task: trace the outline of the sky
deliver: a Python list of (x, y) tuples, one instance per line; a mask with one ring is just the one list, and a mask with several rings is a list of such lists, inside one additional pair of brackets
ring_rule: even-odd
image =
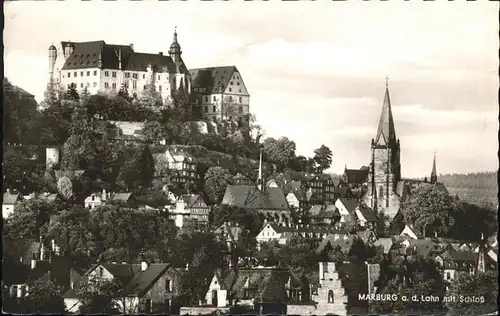
[(5, 75), (10, 81), (35, 95), (41, 102), (48, 77), (48, 46), (69, 40), (73, 42), (103, 40), (109, 44), (134, 44), (134, 51), (147, 53), (168, 52), (176, 25), (183, 59), (188, 68), (236, 65), (250, 94), (250, 111), (255, 114), (267, 137), (287, 137), (295, 141), (298, 154), (313, 156), (313, 150), (324, 144), (334, 152), (331, 172), (342, 173), (345, 167), (357, 168), (370, 163), (370, 142), (375, 136), (385, 91), (385, 77), (389, 76), (389, 86), (396, 131), (401, 143), (402, 177), (429, 177), (435, 150), (438, 173), (463, 173), (498, 170), (498, 3), (487, 1), (464, 2), (381, 1), (316, 1), (284, 2), (272, 0), (266, 2), (233, 0), (225, 2), (179, 1), (106, 2), (67, 0), (48, 2), (21, 1), (5, 2), (4, 56)]

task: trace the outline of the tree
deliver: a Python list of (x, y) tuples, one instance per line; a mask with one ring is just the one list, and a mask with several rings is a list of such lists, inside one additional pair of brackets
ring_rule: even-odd
[[(457, 299), (446, 303), (447, 306), (453, 314), (468, 315), (479, 315), (493, 312), (497, 310), (498, 274), (494, 271), (489, 271), (485, 273), (479, 272), (475, 275), (463, 273), (459, 274), (458, 278), (454, 280), (446, 296), (454, 297)], [(475, 302), (470, 298), (476, 298)], [(470, 299), (466, 302), (465, 298)]]
[(307, 159), (304, 155), (300, 155), (296, 157), (290, 162), (290, 168), (295, 171), (300, 172), (306, 172), (307, 170)]
[(452, 216), (457, 204), (457, 199), (448, 195), (444, 190), (437, 186), (425, 183), (418, 186), (404, 202), (402, 208), (403, 215), (405, 222), (412, 224), (426, 235), (432, 234), (433, 231), (438, 233), (442, 236), (446, 235), (454, 222)]
[(138, 149), (134, 149), (133, 157), (130, 160), (125, 158), (125, 163), (120, 177), (123, 181), (128, 192), (129, 191), (139, 189), (144, 189), (150, 187), (152, 183), (155, 172), (155, 163), (152, 154), (148, 145), (145, 145)]
[(317, 166), (316, 168), (318, 173), (320, 173), (327, 169), (331, 166), (332, 160), (332, 152), (327, 146), (323, 145), (321, 145), (321, 147), (313, 151), (315, 155), (313, 159)]
[(263, 144), (264, 148), (264, 153), (268, 159), (278, 165), (278, 171), (283, 171), (284, 167), (288, 165), (290, 161), (294, 158), (295, 154), (296, 147), (295, 142), (291, 141), (286, 137), (282, 137), (277, 140), (273, 138), (269, 138), (265, 139)]
[(224, 195), (226, 188), (229, 184), (232, 178), (232, 177), (228, 170), (221, 167), (212, 167), (207, 170), (205, 176), (204, 191), (209, 200), (210, 204), (215, 204), (219, 203), (222, 199)]
[(27, 313), (45, 314), (54, 313), (65, 313), (65, 305), (64, 303), (62, 289), (55, 284), (51, 281), (45, 281), (44, 279), (40, 279), (29, 285), (29, 295), (26, 304), (28, 308)]
[(119, 287), (123, 286), (117, 281), (102, 281), (95, 279), (90, 279), (88, 283), (81, 286), (77, 292), (79, 299), (82, 304), (79, 308), (79, 312), (83, 314), (118, 314), (119, 312), (118, 304), (116, 304), (117, 291)]
[(72, 183), (70, 179), (68, 177), (64, 176), (60, 178), (59, 179), (57, 185), (58, 186), (58, 190), (62, 197), (63, 197), (67, 200), (68, 200), (73, 196), (73, 192)]
[(95, 142), (95, 137), (92, 126), (92, 122), (88, 119), (86, 106), (76, 106), (73, 111), (70, 135), (68, 139), (64, 144), (62, 166), (68, 170), (74, 170), (81, 169), (86, 170), (92, 163), (96, 157)]
[(168, 138), (167, 133), (167, 131), (164, 125), (157, 121), (149, 121), (147, 122), (146, 122), (142, 131), (146, 141), (149, 142), (157, 142)]
[(79, 101), (80, 97), (77, 91), (77, 87), (75, 83), (71, 83), (66, 93), (65, 98), (66, 100)]

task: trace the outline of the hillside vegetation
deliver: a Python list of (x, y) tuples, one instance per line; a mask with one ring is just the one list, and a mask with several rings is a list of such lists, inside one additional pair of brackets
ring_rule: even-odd
[(498, 180), (496, 172), (477, 172), (479, 173), (459, 174), (450, 174), (440, 175), (438, 178), (439, 181), (445, 184), (451, 194), (457, 195), (462, 199), (474, 204), (491, 206), (497, 208), (498, 206)]

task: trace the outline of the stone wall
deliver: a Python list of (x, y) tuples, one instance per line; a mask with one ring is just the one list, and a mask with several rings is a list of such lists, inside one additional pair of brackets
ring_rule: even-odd
[(318, 315), (317, 310), (315, 304), (300, 304), (296, 305), (290, 304), (291, 305), (287, 305), (287, 315)]
[(229, 311), (229, 307), (222, 307), (202, 306), (196, 306), (194, 307), (181, 307), (180, 311), (180, 315), (209, 315), (214, 312), (218, 310), (219, 310), (224, 313)]

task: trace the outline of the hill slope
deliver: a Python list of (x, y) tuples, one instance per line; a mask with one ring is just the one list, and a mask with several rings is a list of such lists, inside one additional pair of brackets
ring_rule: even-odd
[(480, 173), (462, 174), (447, 174), (438, 176), (438, 181), (444, 183), (449, 190), (450, 194), (457, 195), (462, 199), (474, 204), (483, 205), (489, 205), (494, 207), (498, 207), (498, 187), (497, 172), (478, 172)]

